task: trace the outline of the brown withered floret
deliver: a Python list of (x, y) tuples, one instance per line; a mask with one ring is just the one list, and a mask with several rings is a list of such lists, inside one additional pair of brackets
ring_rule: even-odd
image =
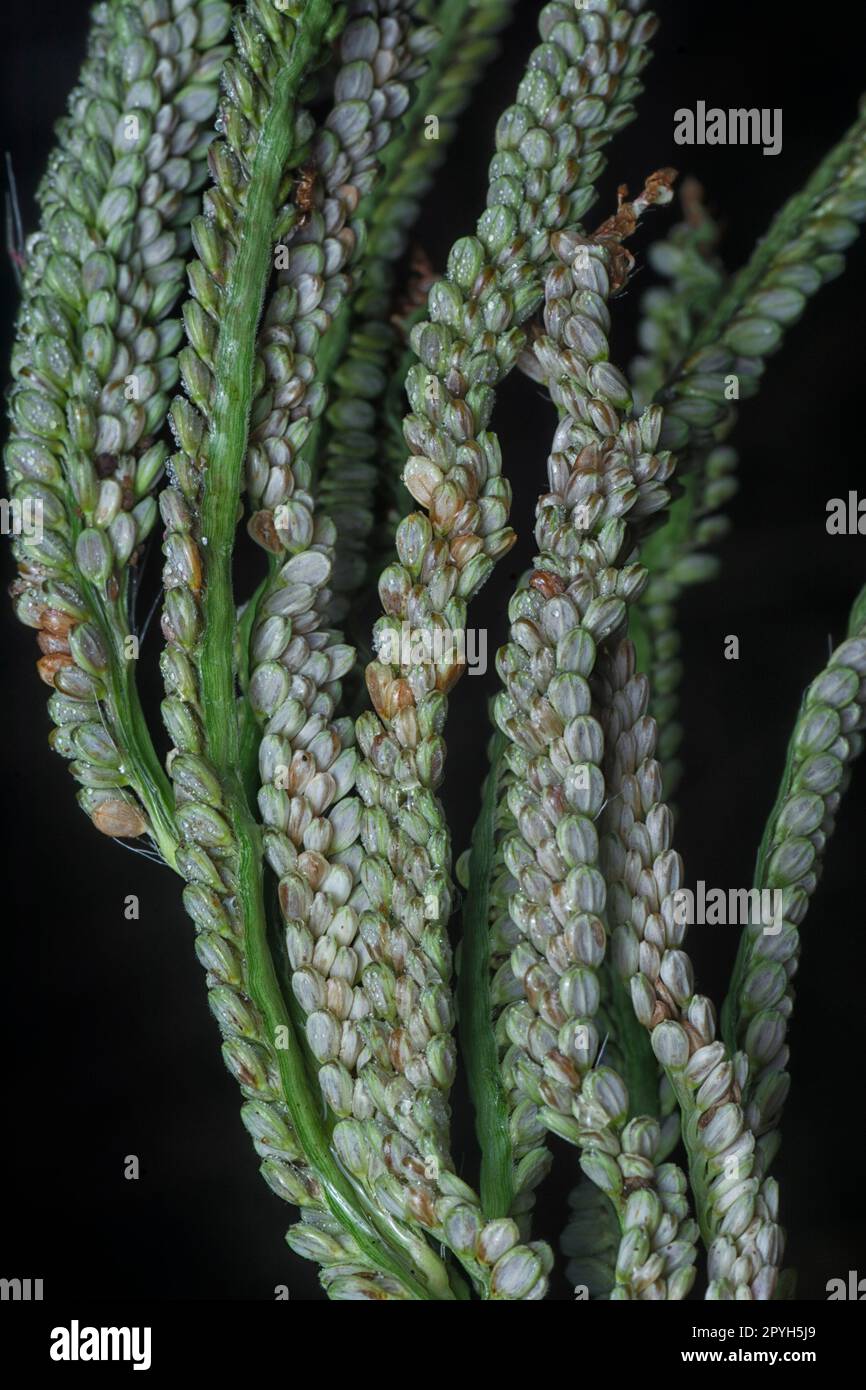
[(677, 176), (677, 170), (665, 167), (652, 173), (646, 180), (641, 194), (634, 200), (629, 200), (627, 184), (621, 184), (617, 191), (618, 208), (615, 214), (604, 220), (592, 235), (595, 240), (607, 244), (611, 257), (611, 289), (614, 294), (620, 291), (626, 283), (634, 264), (634, 257), (621, 243), (634, 232), (645, 208), (660, 201), (668, 201), (673, 183)]
[(548, 571), (534, 571), (529, 581), (529, 587), (538, 590), (547, 599), (551, 599), (564, 591), (565, 586), (563, 580), (558, 576)]
[(67, 636), (78, 624), (77, 620), (67, 613), (61, 610), (49, 608), (45, 608), (42, 612), (40, 626), (41, 630), (57, 636)]
[(265, 509), (252, 514), (247, 524), (247, 531), (253, 539), (271, 553), (278, 555), (283, 553), (284, 546), (275, 525), (273, 512)]
[(37, 643), (43, 655), (51, 655), (61, 653), (68, 654), (70, 649), (65, 635), (53, 633), (44, 628), (39, 628), (37, 635)]
[[(75, 664), (68, 643), (69, 634), (78, 625), (78, 621), (69, 614), (60, 610), (36, 604), (35, 608), (37, 643), (42, 654), (36, 663), (38, 675), (48, 685), (55, 689), (54, 677), (61, 668)], [(9, 587), (9, 591), (14, 600), (31, 589), (32, 583), (22, 574)]]
[(655, 1185), (653, 1179), (630, 1176), (624, 1179), (623, 1184), (623, 1191), (626, 1196), (630, 1195), (634, 1191), (642, 1189), (654, 1189)]
[(55, 677), (62, 668), (75, 665), (74, 660), (69, 652), (56, 651), (42, 656), (36, 663), (37, 671), (43, 682), (55, 689)]
[(314, 163), (310, 162), (302, 166), (294, 196), (294, 203), (301, 215), (296, 225), (300, 227), (304, 226), (314, 206), (315, 191), (317, 176), (317, 171)]

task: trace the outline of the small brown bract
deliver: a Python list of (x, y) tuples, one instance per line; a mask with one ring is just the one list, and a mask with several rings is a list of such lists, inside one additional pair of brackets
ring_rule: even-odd
[(301, 214), (297, 226), (304, 226), (314, 205), (314, 200), (317, 172), (314, 164), (308, 163), (301, 168), (300, 175), (295, 191), (294, 202)]

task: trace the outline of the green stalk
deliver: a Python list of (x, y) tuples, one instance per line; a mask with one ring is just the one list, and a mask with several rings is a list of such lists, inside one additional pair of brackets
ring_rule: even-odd
[[(647, 1033), (636, 1017), (628, 994), (618, 972), (611, 967), (605, 971), (608, 987), (608, 1004), (614, 1038), (621, 1055), (623, 1067), (622, 1074), (628, 1090), (631, 1116), (659, 1116), (658, 1066)], [(609, 957), (605, 964), (610, 966)]]
[(498, 731), (493, 738), (490, 769), (485, 784), (481, 811), (474, 830), (470, 858), (470, 884), (463, 915), (463, 932), (458, 987), (459, 1025), (466, 1062), (468, 1083), (476, 1118), (476, 1131), (481, 1149), (480, 1195), (483, 1213), (487, 1219), (508, 1216), (514, 1196), (512, 1143), (509, 1130), (507, 1097), (500, 1070), (498, 1050), (493, 1026), (489, 962), (489, 897), (494, 855), (494, 834), (499, 788), (507, 741)]
[(238, 764), (246, 798), (249, 805), (255, 805), (259, 783), (258, 770), (258, 751), (260, 736), (258, 726), (247, 696), (250, 673), (250, 643), (261, 599), (266, 590), (272, 570), (274, 557), (269, 557), (271, 564), (268, 575), (262, 580), (246, 605), (237, 623), (239, 662), (238, 678), (241, 694), (238, 706), (239, 732), (239, 753)]
[(177, 872), (175, 857), (178, 842), (170, 783), (155, 751), (145, 719), (136, 682), (133, 664), (121, 655), (110, 667), (110, 688), (118, 725), (123, 732), (123, 745), (131, 756), (134, 768), (133, 784), (148, 814), (152, 833), (162, 857), (170, 868)]

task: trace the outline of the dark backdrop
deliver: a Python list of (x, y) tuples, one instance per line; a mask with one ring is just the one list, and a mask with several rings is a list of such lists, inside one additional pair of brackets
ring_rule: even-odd
[[(46, 1296), (268, 1299), (282, 1282), (298, 1297), (321, 1298), (313, 1270), (290, 1256), (281, 1240), (290, 1214), (266, 1189), (237, 1116), (238, 1095), (223, 1066), (177, 884), (165, 871), (100, 838), (75, 806), (71, 778), (47, 746), (46, 689), (35, 678), (33, 634), (18, 626), (2, 604), (5, 935), (2, 959), (5, 1101), (3, 1274), (44, 1278)], [(742, 480), (718, 583), (692, 591), (683, 605), (685, 762), (678, 836), (690, 878), (723, 885), (749, 883), (755, 849), (774, 794), (799, 693), (843, 633), (847, 608), (863, 576), (864, 538), (828, 537), (824, 525), (826, 500), (863, 485), (864, 449), (856, 418), (864, 399), (862, 336), (866, 249), (853, 248), (845, 277), (822, 291), (768, 370), (759, 400), (744, 405), (738, 434)], [(740, 264), (782, 200), (796, 188), (855, 115), (864, 35), (822, 20), (820, 9), (729, 0), (725, 6), (665, 3), (639, 121), (614, 143), (601, 187), (599, 218), (613, 209), (615, 186), (669, 162), (698, 176), (727, 227), (723, 251), (731, 267)], [(778, 1172), (801, 1297), (824, 1298), (825, 1283), (863, 1262), (862, 1046), (864, 769), (860, 769), (846, 802), (808, 922), (792, 1038), (794, 1080)], [(4, 146), (13, 156), (27, 229), (35, 224), (33, 193), (84, 47), (85, 5), (31, 0), (9, 13), (0, 59)], [(477, 94), (437, 195), (426, 204), (419, 236), (439, 268), (453, 239), (472, 229), (481, 201), (496, 114), (513, 92), (533, 35), (537, 5), (524, 2), (498, 61)], [(510, 378), (497, 413), (522, 541), (480, 599), (474, 621), (490, 628), (490, 654), (502, 639), (504, 597), (531, 552), (528, 521), (550, 428), (549, 409), (530, 382)], [(703, 99), (709, 105), (784, 108), (783, 151), (765, 158), (758, 149), (676, 148), (672, 111)], [(446, 797), (458, 852), (467, 842), (485, 764), (478, 680), (465, 680), (453, 700)], [(736, 944), (729, 928), (705, 928), (690, 935), (701, 987), (719, 999)], [(615, 361), (630, 360), (639, 291), (652, 280), (644, 270), (616, 311)], [(564, 1150), (542, 1204), (548, 1231), (560, 1225), (575, 1156)], [(472, 1173), (471, 1128), (458, 1086), (456, 1150)], [(5, 334), (17, 299), (11, 272), (0, 266)], [(735, 631), (742, 641), (739, 663), (722, 660), (722, 636)], [(124, 898), (134, 892), (140, 898), (140, 920), (124, 919)], [(124, 1158), (140, 1158), (140, 1180), (124, 1180)], [(660, 212), (650, 229), (660, 234), (670, 216)]]

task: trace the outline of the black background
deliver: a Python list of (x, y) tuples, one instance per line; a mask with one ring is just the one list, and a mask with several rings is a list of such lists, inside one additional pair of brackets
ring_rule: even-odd
[[(177, 885), (167, 872), (100, 838), (74, 804), (72, 779), (47, 746), (46, 689), (36, 678), (34, 637), (2, 605), (2, 766), (4, 807), (2, 995), (5, 1134), (2, 1187), (6, 1202), (0, 1274), (44, 1278), (46, 1298), (269, 1299), (282, 1283), (298, 1298), (320, 1298), (314, 1270), (291, 1256), (281, 1240), (292, 1214), (265, 1188), (237, 1114), (239, 1096), (223, 1066)], [(691, 591), (683, 605), (685, 763), (677, 836), (690, 881), (746, 886), (801, 691), (844, 631), (848, 606), (863, 578), (865, 539), (825, 533), (826, 500), (864, 484), (862, 325), (866, 247), (853, 247), (845, 277), (822, 290), (767, 371), (760, 398), (744, 405), (737, 438), (742, 480), (719, 582)], [(617, 183), (639, 187), (645, 173), (666, 163), (697, 175), (727, 228), (722, 251), (730, 267), (740, 265), (778, 207), (852, 121), (863, 80), (860, 12), (729, 0), (725, 6), (665, 2), (639, 118), (609, 149), (596, 220), (612, 211)], [(808, 922), (791, 1039), (794, 1081), (777, 1172), (801, 1298), (824, 1299), (826, 1280), (865, 1266), (863, 1199), (864, 769), (848, 794)], [(3, 148), (12, 153), (27, 230), (35, 225), (33, 194), (83, 51), (87, 6), (30, 0), (7, 11), (0, 61)], [(512, 94), (533, 38), (537, 5), (523, 2), (498, 59), (476, 95), (437, 191), (427, 202), (418, 235), (440, 269), (453, 238), (471, 230), (480, 211), (496, 115)], [(551, 413), (535, 387), (514, 375), (496, 412), (522, 540), (478, 601), (472, 621), (489, 629), (489, 659), (502, 639), (506, 592), (532, 552), (529, 519), (549, 436)], [(453, 701), (445, 795), (457, 854), (467, 843), (485, 765), (487, 679), (463, 680)], [(679, 148), (673, 145), (673, 111), (701, 100), (716, 105), (783, 108), (783, 152), (765, 158), (758, 148)], [(702, 990), (720, 1000), (736, 944), (731, 928), (694, 928), (689, 941)], [(550, 1235), (561, 1226), (575, 1155), (563, 1149), (542, 1203), (541, 1228)], [(653, 278), (645, 269), (616, 310), (614, 361), (629, 362), (639, 293)], [(476, 1160), (464, 1097), (457, 1087), (455, 1153), (471, 1178)], [(17, 296), (10, 270), (0, 268), (4, 331), (8, 334)], [(723, 637), (732, 632), (742, 640), (739, 663), (723, 660)], [(124, 1180), (124, 1157), (140, 1158), (140, 1180)], [(124, 919), (124, 898), (140, 897), (140, 920)], [(662, 211), (650, 222), (650, 235), (662, 234), (671, 214)], [(571, 1296), (561, 1276), (551, 1296)], [(145, 655), (156, 664), (156, 630)]]

